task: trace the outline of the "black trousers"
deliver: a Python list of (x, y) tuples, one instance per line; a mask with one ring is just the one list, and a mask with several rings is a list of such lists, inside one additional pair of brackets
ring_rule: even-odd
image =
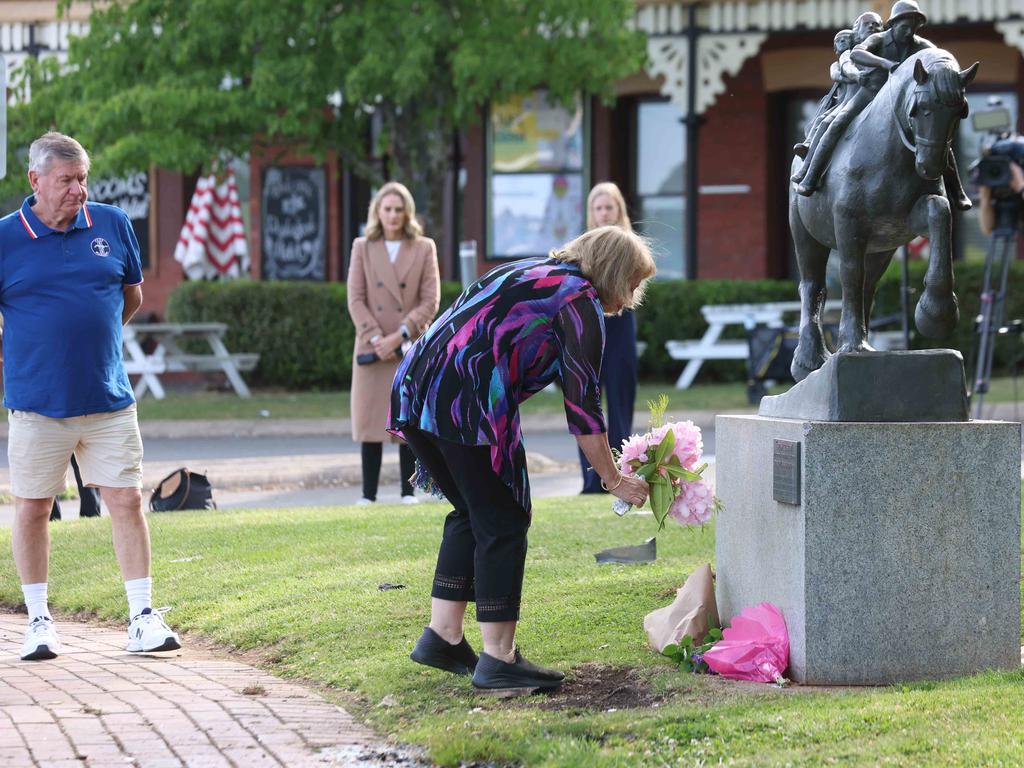
[[(609, 445), (616, 450), (620, 449), (623, 440), (632, 433), (637, 384), (636, 323), (634, 312), (627, 311), (621, 316), (605, 318), (606, 340), (601, 376), (601, 386), (607, 402), (606, 415)], [(583, 475), (583, 493), (602, 493), (599, 476), (592, 469), (584, 454), (579, 451)]]
[[(379, 442), (361, 442), (362, 483), (363, 497), (372, 500), (376, 500), (382, 462), (383, 444)], [(415, 471), (415, 457), (407, 445), (400, 443), (399, 448), (401, 486), (402, 496), (415, 495), (410, 479)]]
[(445, 520), (431, 595), (436, 598), (453, 601), (475, 601), (476, 617), (479, 622), (517, 621), (519, 617), (530, 516), (515, 499), (511, 491), (491, 467), (490, 446), (468, 446), (446, 441), (426, 432), (406, 427), (403, 432), (414, 453), (454, 507)]

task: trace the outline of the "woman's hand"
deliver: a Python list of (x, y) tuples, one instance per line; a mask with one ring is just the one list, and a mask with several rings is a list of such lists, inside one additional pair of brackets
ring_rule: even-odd
[(397, 333), (393, 333), (379, 338), (373, 341), (374, 350), (380, 360), (385, 361), (391, 361), (397, 359), (396, 350), (400, 347), (402, 339), (401, 335)]
[(608, 485), (611, 493), (618, 498), (638, 508), (643, 506), (647, 499), (649, 492), (649, 484), (641, 478), (622, 475), (618, 485), (614, 483)]

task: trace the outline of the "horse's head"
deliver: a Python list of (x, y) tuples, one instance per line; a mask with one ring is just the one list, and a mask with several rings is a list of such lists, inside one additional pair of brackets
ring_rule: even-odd
[(931, 60), (927, 68), (920, 55), (914, 63), (913, 78), (916, 83), (908, 112), (910, 131), (913, 138), (916, 173), (923, 178), (933, 180), (939, 179), (947, 165), (949, 152), (959, 121), (968, 115), (968, 106), (964, 94), (966, 86), (972, 82), (978, 70), (978, 62), (961, 72), (953, 58), (928, 56)]

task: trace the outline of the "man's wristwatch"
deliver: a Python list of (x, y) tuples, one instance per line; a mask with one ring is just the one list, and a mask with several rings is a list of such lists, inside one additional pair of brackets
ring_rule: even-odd
[(399, 327), (399, 331), (403, 339), (407, 341), (410, 340), (410, 334), (407, 325), (403, 323)]

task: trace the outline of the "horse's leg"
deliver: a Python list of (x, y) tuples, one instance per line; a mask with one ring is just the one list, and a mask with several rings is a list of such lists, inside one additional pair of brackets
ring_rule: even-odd
[(919, 199), (912, 210), (910, 222), (915, 232), (929, 236), (931, 253), (924, 281), (925, 290), (915, 309), (915, 323), (919, 332), (930, 338), (941, 338), (950, 335), (955, 328), (959, 319), (959, 310), (953, 287), (951, 236), (951, 214), (949, 201), (943, 195), (929, 195)]
[(870, 328), (870, 322), (875, 295), (879, 281), (893, 258), (895, 251), (882, 251), (884, 252), (868, 253), (865, 259), (865, 270), (863, 303), (864, 323), (866, 328)]
[(829, 356), (822, 333), (821, 324), (821, 312), (826, 296), (825, 278), (829, 249), (814, 239), (804, 226), (800, 218), (797, 199), (791, 195), (790, 202), (790, 227), (795, 246), (800, 274), (799, 290), (801, 299), (801, 310), (799, 342), (791, 366), (791, 373), (798, 383), (823, 365)]
[(842, 288), (842, 306), (837, 353), (857, 352), (870, 350), (866, 340), (865, 305), (867, 236), (863, 229), (863, 223), (855, 215), (851, 216), (836, 211), (834, 215), (837, 249), (840, 255), (840, 280)]

